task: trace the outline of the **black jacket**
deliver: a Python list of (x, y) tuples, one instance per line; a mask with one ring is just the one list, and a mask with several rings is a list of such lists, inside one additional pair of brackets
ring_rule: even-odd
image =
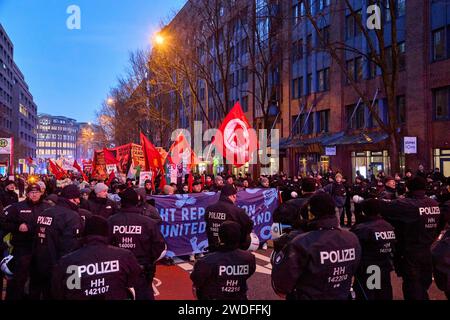
[(409, 253), (415, 253), (416, 251), (425, 252), (429, 252), (431, 244), (435, 241), (438, 235), (438, 228), (441, 217), (440, 209), (436, 201), (425, 196), (424, 192), (416, 191), (407, 198), (382, 203), (381, 215), (394, 226), (398, 243), (396, 247), (398, 254), (402, 256)]
[[(295, 205), (298, 208), (303, 219), (307, 220), (309, 218), (308, 215), (308, 210), (304, 208), (305, 204), (307, 204), (309, 200), (314, 194), (314, 192), (310, 192), (312, 193), (306, 193), (302, 194), (299, 198), (293, 199), (290, 200), (285, 203), (287, 203)], [(275, 215), (274, 218), (274, 222), (277, 222), (276, 219)]]
[[(1, 218), (0, 219), (1, 229), (6, 233), (11, 233), (12, 237), (11, 244), (15, 247), (25, 248), (31, 250), (33, 238), (32, 231), (34, 223), (34, 215), (39, 214), (51, 206), (41, 200), (37, 203), (33, 203), (29, 200), (25, 200), (20, 202), (13, 204), (5, 209), (3, 213), (0, 213)], [(19, 226), (24, 223), (27, 225), (29, 232), (19, 232)]]
[(323, 188), (323, 190), (331, 195), (336, 205), (336, 207), (340, 208), (344, 207), (346, 201), (347, 193), (347, 189), (345, 184), (341, 182), (342, 183), (333, 182)]
[(296, 237), (279, 253), (275, 257), (272, 272), (272, 285), (275, 292), (287, 295), (293, 299), (306, 300), (344, 300), (348, 299), (352, 282), (352, 278), (358, 267), (361, 255), (361, 249), (357, 237), (352, 233), (339, 228), (337, 218), (333, 215), (312, 221), (308, 227), (312, 230)]
[(209, 251), (216, 251), (220, 243), (218, 233), (220, 225), (225, 221), (233, 221), (238, 223), (241, 227), (241, 235), (240, 248), (245, 250), (249, 247), (251, 242), (250, 237), (253, 227), (253, 222), (246, 213), (245, 210), (240, 208), (235, 205), (228, 199), (221, 198), (217, 203), (207, 207), (205, 215), (206, 225), (206, 231), (208, 239)]
[(0, 201), (4, 208), (5, 208), (8, 206), (18, 202), (19, 201), (18, 194), (14, 191), (4, 191), (0, 193)]
[(450, 229), (444, 235), (442, 239), (433, 244), (431, 251), (432, 253), (432, 257), (434, 276), (437, 287), (441, 290), (445, 292), (450, 292)]
[[(128, 250), (123, 249), (111, 246), (107, 244), (107, 238), (99, 236), (90, 236), (85, 239), (85, 245), (79, 249), (61, 258), (54, 270), (52, 280), (52, 292), (53, 298), (60, 300), (124, 300), (130, 297), (128, 289), (135, 287), (141, 274), (141, 269), (134, 255)], [(76, 274), (78, 270), (81, 276), (79, 289), (76, 285)], [(73, 288), (69, 290), (67, 283), (74, 284)], [(76, 266), (75, 270), (69, 267)]]
[(365, 272), (367, 267), (371, 265), (377, 265), (391, 271), (392, 269), (392, 258), (395, 241), (395, 236), (394, 227), (379, 216), (367, 217), (365, 222), (355, 225), (350, 230), (358, 237), (362, 251), (360, 268)]
[(84, 203), (83, 208), (89, 211), (94, 215), (98, 215), (103, 217), (107, 219), (111, 216), (115, 214), (117, 210), (116, 205), (113, 201), (107, 198), (99, 198), (95, 196), (91, 197), (88, 201)]
[(37, 272), (42, 273), (48, 273), (54, 265), (62, 256), (71, 252), (79, 247), (80, 230), (82, 229), (82, 219), (77, 210), (77, 206), (73, 204), (66, 199), (60, 198), (56, 206), (50, 208), (40, 213), (34, 215), (34, 222), (35, 226), (33, 232), (33, 256), (32, 263)]
[(389, 187), (385, 186), (385, 190), (379, 195), (380, 199), (389, 200), (393, 200), (397, 199), (397, 190)]
[(142, 209), (137, 207), (131, 207), (127, 208), (123, 208), (116, 214), (108, 219), (110, 239), (110, 243), (121, 248), (128, 249), (135, 255), (139, 263), (144, 266), (152, 266), (160, 256), (165, 248), (165, 242), (157, 223), (151, 219), (142, 215)]
[(209, 254), (195, 263), (193, 271), (190, 276), (193, 283), (197, 290), (197, 296), (199, 300), (246, 300), (247, 286), (246, 282), (254, 273), (256, 269), (256, 261), (254, 255), (249, 252), (238, 249), (230, 251), (226, 251), (219, 249), (219, 251)]

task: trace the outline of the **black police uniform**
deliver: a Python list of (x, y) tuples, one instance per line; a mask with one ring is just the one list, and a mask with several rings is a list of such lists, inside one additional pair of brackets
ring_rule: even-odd
[[(393, 297), (390, 274), (393, 269), (392, 262), (393, 251), (395, 240), (395, 234), (393, 226), (379, 216), (368, 216), (364, 222), (353, 226), (351, 230), (358, 237), (362, 250), (361, 261), (355, 277), (355, 281), (354, 288), (357, 300), (392, 300)], [(372, 276), (374, 271), (370, 271), (369, 267), (374, 265), (380, 268), (380, 287), (374, 287), (368, 288), (367, 280)]]
[(0, 201), (3, 206), (3, 208), (6, 208), (8, 206), (18, 202), (19, 200), (19, 198), (16, 192), (15, 191), (5, 190), (0, 195)]
[(348, 231), (339, 228), (335, 215), (322, 217), (311, 222), (309, 226), (311, 231), (302, 234), (294, 238), (275, 258), (272, 271), (272, 285), (276, 293), (287, 295), (288, 299), (305, 300), (344, 300), (348, 299), (352, 282), (352, 278), (357, 269), (361, 254), (361, 249), (357, 237)]
[[(61, 258), (54, 270), (52, 280), (52, 295), (54, 299), (61, 300), (123, 300), (131, 298), (128, 288), (134, 288), (138, 282), (141, 271), (140, 267), (133, 253), (128, 250), (115, 247), (108, 245), (108, 241), (107, 237), (96, 235), (91, 235), (85, 238), (85, 245), (81, 248)], [(79, 286), (77, 286), (76, 276), (78, 272), (81, 276)]]
[(217, 251), (207, 255), (196, 262), (193, 271), (190, 276), (193, 284), (197, 289), (196, 293), (199, 300), (247, 300), (247, 281), (256, 269), (256, 259), (250, 252), (239, 249), (229, 251), (219, 248)]
[(109, 231), (111, 238), (111, 244), (115, 245), (121, 248), (128, 249), (135, 255), (143, 271), (143, 278), (136, 290), (136, 297), (138, 300), (145, 299), (154, 299), (153, 293), (149, 286), (151, 285), (156, 270), (155, 263), (165, 249), (166, 245), (163, 237), (156, 222), (148, 217), (142, 215), (142, 209), (138, 207), (128, 207), (122, 209), (116, 214), (108, 219)]
[[(50, 206), (43, 202), (42, 203), (42, 197), (39, 202), (35, 203), (28, 199), (14, 204), (6, 208), (1, 215), (0, 224), (1, 222), (1, 229), (6, 233), (11, 233), (11, 244), (13, 247), (12, 254), (15, 258), (15, 270), (13, 279), (8, 283), (6, 299), (11, 300), (20, 300), (24, 298), (24, 286), (29, 276), (32, 251), (32, 245), (33, 239), (32, 230), (34, 223), (33, 218), (35, 214), (39, 214)], [(19, 232), (19, 226), (24, 223), (28, 228), (28, 232)]]
[(47, 299), (51, 298), (50, 294), (51, 282), (51, 269), (62, 256), (71, 252), (79, 247), (80, 231), (83, 227), (83, 223), (78, 211), (78, 206), (64, 198), (59, 198), (56, 206), (50, 208), (38, 214), (34, 214), (34, 221), (35, 227), (33, 231), (34, 235), (32, 266), (31, 270), (30, 289), (31, 297), (36, 300), (42, 298)]
[(433, 244), (432, 249), (431, 247), (432, 254), (433, 270), (435, 282), (439, 289), (445, 292), (447, 299), (450, 299), (450, 229), (443, 235), (442, 239)]
[(113, 201), (107, 198), (101, 198), (97, 197), (94, 194), (87, 202), (83, 203), (85, 204), (81, 207), (89, 211), (94, 215), (98, 215), (103, 217), (106, 219), (115, 214), (117, 210), (116, 205)]
[(216, 251), (219, 246), (220, 241), (219, 240), (218, 231), (221, 224), (225, 221), (236, 221), (241, 227), (241, 235), (240, 248), (246, 250), (251, 244), (250, 234), (253, 228), (253, 222), (246, 213), (245, 210), (234, 205), (232, 201), (227, 198), (222, 198), (215, 204), (207, 207), (205, 216), (206, 224), (206, 233), (207, 233), (209, 248), (208, 246), (209, 252)]
[(408, 300), (425, 300), (429, 298), (427, 291), (432, 282), (432, 271), (430, 247), (438, 235), (438, 228), (440, 217), (440, 210), (437, 202), (425, 196), (425, 191), (414, 191), (406, 198), (382, 203), (381, 215), (394, 226), (397, 240), (397, 244), (395, 250), (395, 261), (397, 274), (403, 278), (403, 290), (404, 298)]

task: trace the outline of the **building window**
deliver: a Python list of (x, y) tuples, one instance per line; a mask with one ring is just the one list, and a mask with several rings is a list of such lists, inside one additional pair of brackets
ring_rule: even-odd
[(401, 71), (405, 70), (406, 64), (406, 49), (405, 42), (399, 42), (398, 45), (399, 66), (399, 70)]
[(307, 94), (311, 94), (313, 91), (313, 83), (312, 74), (308, 74), (307, 77)]
[(308, 56), (312, 53), (313, 49), (313, 43), (312, 34), (310, 34), (307, 36), (306, 49), (306, 53)]
[(319, 10), (321, 10), (325, 9), (325, 8), (330, 6), (330, 1), (332, 0), (319, 0)]
[(299, 78), (297, 78), (292, 80), (292, 99), (296, 99), (300, 97), (299, 92)]
[(301, 39), (299, 40), (294, 42), (292, 46), (292, 55), (293, 61), (301, 60), (303, 57), (303, 40)]
[(316, 133), (324, 133), (329, 132), (329, 126), (330, 110), (324, 110), (316, 113), (317, 117), (317, 128)]
[(442, 28), (435, 31), (433, 31), (432, 38), (433, 43), (432, 47), (433, 51), (433, 61), (436, 61), (446, 59), (447, 54), (446, 53), (445, 29), (446, 28)]
[(359, 35), (361, 32), (360, 26), (358, 21), (361, 21), (362, 14), (362, 10), (359, 10), (355, 12), (355, 13), (358, 20), (356, 20), (354, 15), (350, 14), (346, 16), (345, 32), (346, 38), (347, 40)]
[(326, 69), (320, 70), (318, 72), (318, 91), (327, 91), (330, 89), (329, 72), (329, 68), (324, 68)]
[(356, 82), (357, 82), (363, 79), (363, 61), (362, 57), (357, 57), (355, 60), (355, 76), (354, 78)]
[(364, 127), (365, 123), (365, 110), (364, 106), (360, 104), (357, 110), (355, 112), (356, 105), (352, 105), (347, 107), (347, 122), (350, 128), (354, 130), (361, 129)]
[(346, 63), (347, 74), (346, 77), (346, 83), (349, 84), (351, 83), (351, 80), (354, 80), (355, 68), (355, 61), (353, 60), (348, 60)]
[(440, 88), (433, 91), (434, 116), (435, 120), (448, 120), (450, 119), (449, 115), (450, 103), (449, 95), (450, 93), (450, 87), (443, 87), (445, 88)]
[(403, 124), (406, 123), (406, 99), (404, 95), (402, 96), (398, 96), (397, 99), (397, 119), (399, 124)]
[(248, 112), (248, 96), (244, 96), (243, 98), (242, 96), (242, 108), (244, 112)]
[(301, 134), (312, 134), (313, 132), (314, 123), (313, 122), (313, 113), (310, 113), (308, 118), (308, 114), (306, 113), (304, 114), (302, 114), (300, 118), (301, 127), (302, 131)]

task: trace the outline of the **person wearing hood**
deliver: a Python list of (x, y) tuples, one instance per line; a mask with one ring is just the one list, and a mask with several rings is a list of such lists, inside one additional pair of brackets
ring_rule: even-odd
[(140, 281), (136, 288), (136, 300), (153, 300), (154, 296), (152, 291), (151, 286), (156, 269), (156, 261), (165, 255), (166, 246), (165, 241), (161, 233), (157, 222), (147, 217), (142, 215), (142, 208), (138, 207), (139, 201), (139, 197), (135, 190), (131, 189), (127, 189), (120, 194), (121, 200), (121, 209), (116, 215), (112, 216), (108, 219), (110, 243), (120, 248), (129, 249), (136, 257), (142, 269)]
[(296, 300), (347, 300), (350, 295), (350, 290), (352, 283), (352, 278), (358, 267), (361, 255), (361, 248), (357, 237), (350, 232), (340, 228), (335, 213), (335, 204), (329, 193), (319, 192), (310, 198), (308, 205), (310, 216), (314, 217), (308, 225), (308, 231), (296, 237), (291, 241), (275, 256), (272, 271), (272, 286), (275, 292), (281, 297)]
[(35, 226), (32, 233), (33, 237), (33, 251), (30, 274), (30, 295), (33, 300), (45, 299), (46, 300), (51, 298), (51, 271), (53, 267), (60, 258), (78, 248), (79, 244), (80, 233), (83, 226), (82, 218), (78, 212), (80, 200), (80, 191), (78, 187), (74, 185), (69, 185), (63, 188), (63, 189), (56, 205), (42, 212), (36, 212), (33, 216), (33, 221)]
[(8, 206), (13, 204), (19, 202), (19, 198), (17, 193), (15, 191), (16, 185), (14, 181), (10, 180), (9, 180), (4, 183), (4, 191), (0, 193), (0, 201), (3, 207), (4, 208), (9, 207)]
[(256, 270), (256, 260), (253, 253), (240, 249), (241, 230), (241, 226), (237, 223), (233, 221), (225, 221), (220, 225), (219, 230), (220, 244), (216, 251), (200, 259), (195, 263), (193, 271), (190, 276), (193, 283), (193, 292), (195, 297), (199, 300), (247, 300), (247, 280), (253, 275)]
[(6, 300), (21, 300), (25, 298), (25, 285), (29, 277), (30, 266), (32, 254), (32, 244), (33, 242), (32, 231), (34, 224), (34, 215), (39, 214), (51, 206), (43, 202), (40, 186), (36, 184), (32, 184), (27, 187), (25, 200), (11, 205), (5, 209), (1, 216), (0, 222), (1, 228), (5, 233), (11, 233), (11, 244), (13, 247), (12, 254), (15, 258), (15, 264), (16, 270), (13, 278), (8, 282)]
[(245, 210), (236, 206), (237, 194), (237, 190), (235, 186), (231, 184), (227, 184), (222, 189), (220, 193), (220, 197), (218, 202), (207, 207), (205, 211), (206, 231), (208, 242), (208, 250), (211, 252), (217, 250), (220, 244), (219, 232), (219, 228), (222, 223), (226, 221), (236, 221), (241, 227), (240, 248), (245, 250), (249, 248), (251, 241), (250, 234), (253, 228), (253, 222), (247, 214)]
[(395, 200), (388, 202), (383, 202), (380, 211), (381, 215), (390, 223), (394, 226), (397, 241), (394, 259), (397, 274), (403, 279), (402, 287), (405, 300), (429, 300), (428, 291), (432, 283), (432, 261), (430, 249), (431, 245), (438, 238), (440, 221), (442, 218), (438, 202), (425, 196), (426, 180), (419, 176), (417, 176), (407, 182), (407, 198)]
[[(393, 300), (393, 295), (391, 281), (391, 272), (393, 269), (393, 259), (395, 239), (394, 227), (382, 218), (380, 214), (380, 206), (381, 200), (375, 199), (367, 199), (360, 204), (365, 217), (364, 222), (354, 225), (350, 231), (354, 233), (359, 239), (362, 249), (361, 263), (355, 276), (355, 280), (354, 289), (357, 300)], [(379, 286), (368, 286), (372, 282), (368, 279), (374, 276), (371, 268), (375, 265), (380, 270)]]
[(106, 219), (115, 214), (117, 210), (115, 202), (108, 198), (108, 189), (109, 189), (107, 185), (103, 183), (97, 183), (94, 188), (94, 192), (87, 202), (84, 203), (83, 208), (89, 211), (94, 215), (98, 215), (102, 216)]
[[(138, 261), (130, 250), (115, 247), (108, 244), (109, 233), (107, 220), (100, 216), (92, 216), (86, 220), (86, 224), (84, 232), (83, 246), (75, 251), (61, 258), (53, 270), (52, 275), (52, 297), (57, 300), (121, 300), (134, 299), (135, 293), (135, 288), (138, 283), (141, 271)], [(92, 273), (92, 267), (95, 267)]]

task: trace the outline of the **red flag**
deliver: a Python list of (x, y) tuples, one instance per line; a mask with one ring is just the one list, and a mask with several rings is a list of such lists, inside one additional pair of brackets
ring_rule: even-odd
[(116, 171), (112, 170), (109, 175), (107, 182), (105, 184), (108, 186), (110, 186), (111, 183), (116, 176), (115, 177), (115, 172)]
[(119, 162), (111, 151), (105, 148), (103, 150), (104, 154), (104, 157), (106, 165), (116, 164), (119, 163)]
[(49, 160), (50, 170), (50, 171), (57, 179), (58, 180), (62, 178), (63, 178), (66, 173), (62, 168), (51, 160)]
[(164, 172), (163, 171), (161, 176), (159, 188), (161, 190), (163, 190), (164, 186), (167, 184), (166, 179)]
[(79, 171), (79, 174), (80, 172), (82, 176), (84, 181), (89, 181), (87, 177), (83, 171), (80, 166), (77, 162), (76, 159), (73, 164), (73, 167)]
[(171, 164), (177, 164), (181, 163), (183, 159), (183, 155), (185, 152), (189, 152), (189, 161), (188, 168), (190, 168), (194, 165), (198, 163), (198, 158), (195, 153), (192, 149), (190, 144), (181, 132), (171, 146), (168, 153), (169, 153), (168, 158)]
[(192, 193), (193, 192), (193, 188), (194, 178), (192, 174), (192, 172), (190, 172), (188, 178), (188, 183), (189, 193)]
[(145, 135), (141, 132), (140, 135), (141, 144), (143, 149), (146, 166), (146, 171), (148, 171), (152, 169), (155, 170), (159, 169), (163, 171), (164, 171), (162, 162), (161, 155), (154, 145), (149, 141)]
[(214, 139), (214, 142), (217, 148), (227, 160), (227, 162), (239, 167), (243, 165), (250, 160), (253, 153), (258, 148), (257, 144), (256, 133), (251, 127), (238, 101), (222, 122), (219, 130), (222, 136), (221, 139)]

